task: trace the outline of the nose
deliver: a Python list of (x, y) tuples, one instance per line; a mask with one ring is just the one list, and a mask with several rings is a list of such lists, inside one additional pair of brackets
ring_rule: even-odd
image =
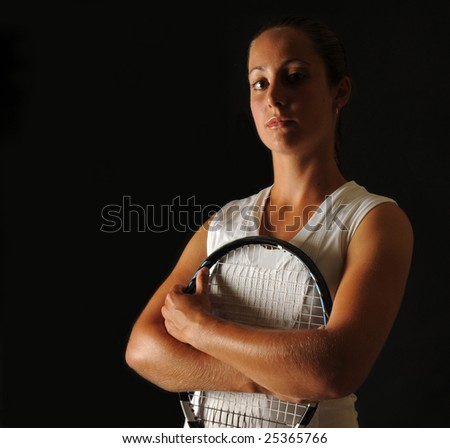
[(279, 81), (275, 81), (270, 84), (267, 93), (267, 99), (269, 107), (276, 107), (278, 108), (286, 105), (287, 101), (286, 91), (283, 85)]

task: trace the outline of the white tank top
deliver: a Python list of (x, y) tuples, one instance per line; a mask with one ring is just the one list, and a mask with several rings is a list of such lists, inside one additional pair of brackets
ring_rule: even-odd
[[(358, 226), (367, 213), (381, 203), (390, 202), (396, 203), (393, 199), (371, 193), (354, 181), (348, 181), (328, 196), (314, 212), (308, 221), (290, 241), (304, 251), (316, 264), (326, 280), (333, 300), (342, 275), (348, 245)], [(269, 197), (272, 186), (270, 186), (246, 198), (231, 201), (222, 207), (211, 222), (209, 227), (207, 241), (207, 250), (208, 254), (230, 241), (241, 237), (258, 235), (263, 213), (263, 209)], [(355, 407), (356, 397), (354, 393), (344, 398), (322, 401), (319, 406), (311, 422), (309, 427), (358, 427), (357, 414)]]

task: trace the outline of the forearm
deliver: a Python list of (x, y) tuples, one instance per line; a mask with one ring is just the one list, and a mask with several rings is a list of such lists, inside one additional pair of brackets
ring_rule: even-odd
[(220, 390), (250, 392), (255, 392), (259, 390), (258, 386), (246, 376), (233, 367), (206, 353), (202, 352), (187, 344), (181, 343), (168, 334), (162, 324), (145, 328), (135, 329), (130, 338), (127, 349), (126, 358), (128, 365), (140, 375), (157, 386), (169, 391), (204, 390)]
[(342, 370), (337, 357), (334, 338), (327, 330), (276, 330), (256, 329), (238, 325), (208, 316), (203, 319), (196, 327), (196, 331), (192, 332), (190, 342), (192, 346), (241, 372), (245, 377), (278, 395), (282, 395), (296, 399), (301, 399), (313, 401), (336, 397), (343, 394), (337, 390), (335, 373)]

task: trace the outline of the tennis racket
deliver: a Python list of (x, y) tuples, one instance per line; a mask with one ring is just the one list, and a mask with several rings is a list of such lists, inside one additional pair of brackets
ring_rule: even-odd
[[(208, 256), (195, 272), (186, 289), (186, 293), (195, 293), (196, 274), (203, 267), (208, 267), (210, 273), (208, 282), (213, 314), (236, 323), (257, 327), (293, 329), (317, 329), (327, 324), (332, 306), (332, 300), (324, 278), (312, 260), (300, 249), (288, 242), (270, 237), (258, 236), (251, 236), (237, 239), (222, 246)], [(294, 403), (281, 400), (266, 394), (213, 391), (189, 391), (179, 393), (180, 402), (187, 422), (190, 427), (277, 428), (306, 427), (317, 409), (318, 403)]]

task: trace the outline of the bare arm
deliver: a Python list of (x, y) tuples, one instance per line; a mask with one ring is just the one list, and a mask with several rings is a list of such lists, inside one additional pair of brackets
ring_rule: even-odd
[[(206, 256), (206, 226), (202, 226), (194, 235), (187, 245), (174, 269), (154, 294), (133, 326), (126, 350), (126, 361), (128, 365), (143, 377), (160, 387), (169, 391), (200, 390), (214, 389), (219, 390), (235, 390), (253, 392), (257, 390), (257, 386), (243, 374), (229, 365), (174, 338), (167, 333), (161, 311), (163, 305), (167, 295), (175, 285), (180, 290), (191, 278), (194, 272)], [(194, 302), (199, 300), (198, 294), (189, 296)]]
[(412, 255), (413, 236), (410, 222), (400, 208), (393, 204), (383, 204), (371, 211), (361, 223), (350, 244), (343, 278), (336, 294), (331, 318), (325, 330), (259, 330), (220, 320), (178, 291), (168, 294), (163, 309), (166, 327), (171, 335), (200, 351), (209, 355), (241, 372), (247, 377), (276, 394), (290, 397), (294, 400), (320, 400), (344, 396), (356, 390), (367, 377), (388, 336), (399, 309), (404, 292)]

